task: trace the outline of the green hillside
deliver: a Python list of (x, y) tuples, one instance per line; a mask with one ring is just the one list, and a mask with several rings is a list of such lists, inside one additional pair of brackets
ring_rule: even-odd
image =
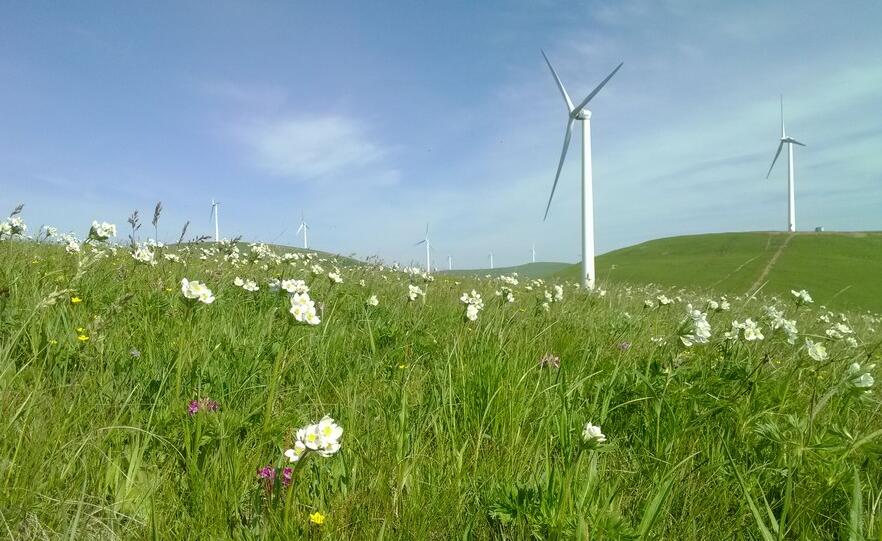
[[(607, 253), (597, 258), (597, 272), (601, 281), (641, 284), (654, 283), (665, 286), (680, 286), (692, 289), (704, 289), (724, 294), (744, 294), (762, 288), (762, 294), (786, 294), (792, 289), (807, 289), (818, 303), (842, 309), (882, 311), (882, 232), (820, 233), (751, 232), (697, 235), (658, 239)], [(558, 276), (574, 280), (579, 277), (578, 263), (560, 272)]]
[(482, 269), (443, 271), (443, 274), (458, 276), (470, 276), (468, 277), (491, 275), (493, 276), (517, 274), (522, 277), (529, 278), (545, 278), (568, 269), (571, 265), (567, 263), (553, 262), (537, 262), (517, 266), (494, 268), (496, 269)]

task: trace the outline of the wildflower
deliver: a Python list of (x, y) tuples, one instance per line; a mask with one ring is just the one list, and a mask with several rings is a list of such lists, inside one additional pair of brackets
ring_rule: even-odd
[(0, 223), (0, 238), (5, 237), (11, 237), (17, 235), (22, 235), (27, 231), (27, 227), (23, 220), (20, 216), (11, 216), (4, 221)]
[(116, 225), (105, 222), (100, 223), (94, 220), (89, 233), (89, 237), (95, 240), (104, 241), (111, 237), (115, 237), (117, 233)]
[(420, 296), (425, 297), (425, 292), (419, 287), (410, 283), (408, 286), (408, 297), (410, 301), (414, 301)]
[(59, 342), (55, 339), (50, 339), (49, 342), (50, 345), (57, 345), (58, 343)]
[[(279, 287), (287, 292), (291, 294), (306, 294), (309, 292), (309, 288), (303, 280), (291, 279), (283, 280), (279, 283)], [(271, 283), (271, 289), (273, 286)]]
[(331, 281), (332, 283), (339, 284), (343, 282), (343, 280), (338, 270), (333, 272), (328, 272), (328, 277)]
[(688, 319), (683, 323), (689, 323), (685, 330), (691, 331), (680, 336), (681, 341), (686, 347), (690, 347), (695, 344), (703, 344), (708, 342), (712, 333), (710, 325), (707, 320), (707, 314), (695, 309), (689, 304), (687, 308)]
[(315, 303), (309, 296), (308, 293), (296, 293), (290, 296), (290, 307), (289, 311), (294, 317), (296, 321), (313, 325), (317, 325), (321, 322), (317, 314)]
[(79, 296), (75, 296), (70, 299), (71, 304), (78, 304), (82, 302), (82, 298), (78, 297)]
[(823, 343), (817, 342), (817, 343), (807, 338), (805, 340), (805, 346), (810, 357), (817, 361), (823, 361), (828, 358), (828, 354), (825, 347)]
[(657, 346), (662, 346), (666, 344), (667, 342), (665, 338), (661, 336), (650, 337), (650, 341)]
[(627, 351), (631, 347), (631, 343), (626, 341), (620, 342), (617, 346), (619, 350), (623, 351)]
[(559, 285), (554, 285), (553, 287), (554, 291), (553, 298), (554, 302), (559, 302), (563, 300), (563, 287)]
[(141, 358), (141, 352), (136, 348), (132, 348), (129, 353), (130, 353), (130, 356), (134, 358), (139, 359)]
[(754, 322), (748, 318), (742, 325), (743, 334), (746, 341), (750, 341), (763, 340), (764, 336), (762, 335), (761, 328)]
[(479, 313), (484, 307), (484, 303), (481, 297), (482, 296), (473, 289), (470, 293), (463, 293), (460, 298), (461, 301), (467, 305), (466, 310), (466, 318), (471, 321), (475, 321), (477, 318)]
[(602, 432), (600, 426), (594, 425), (589, 421), (584, 427), (582, 433), (583, 441), (587, 444), (598, 444), (606, 442), (606, 436)]
[(219, 404), (214, 400), (207, 398), (196, 400), (191, 400), (188, 404), (188, 415), (192, 416), (201, 411), (208, 412), (215, 412), (219, 410)]
[(809, 294), (805, 289), (799, 290), (801, 291), (791, 290), (791, 295), (795, 298), (797, 306), (804, 304), (808, 304), (813, 303), (813, 300)]
[[(270, 465), (267, 465), (257, 470), (257, 478), (265, 480), (267, 490), (271, 490), (273, 486), (277, 473), (277, 469)], [(289, 486), (292, 481), (293, 469), (289, 467), (285, 467), (282, 471), (281, 485), (285, 487)]]
[(655, 307), (655, 302), (647, 299), (647, 300), (644, 301), (644, 308), (651, 308)]
[(197, 300), (205, 304), (210, 304), (214, 302), (215, 298), (213, 295), (212, 291), (199, 281), (190, 281), (184, 277), (181, 281), (181, 292), (186, 299)]
[(317, 511), (309, 515), (310, 522), (319, 526), (323, 525), (325, 521), (325, 515)]
[(89, 340), (91, 338), (87, 335), (83, 334), (79, 334), (77, 337), (77, 339), (81, 342), (85, 342)]
[(664, 295), (660, 295), (658, 296), (657, 297), (658, 305), (660, 306), (664, 306), (672, 304), (673, 302), (672, 300)]
[(854, 363), (849, 367), (848, 372), (852, 385), (857, 388), (862, 389), (868, 389), (874, 385), (874, 379), (870, 371), (875, 368), (875, 364), (870, 365), (863, 369), (860, 364)]
[(372, 295), (367, 299), (366, 304), (369, 306), (378, 306), (379, 302), (379, 301), (376, 295)]
[(550, 353), (546, 353), (540, 358), (538, 362), (539, 368), (560, 368), (560, 357)]
[(285, 451), (284, 455), (292, 462), (298, 461), (310, 452), (315, 452), (323, 457), (329, 457), (339, 451), (341, 445), (340, 440), (343, 434), (343, 429), (330, 416), (325, 416), (316, 424), (311, 424), (297, 430), (294, 447)]
[(157, 263), (155, 259), (155, 253), (151, 250), (145, 245), (137, 245), (131, 254), (132, 257), (136, 262), (153, 266), (155, 266)]

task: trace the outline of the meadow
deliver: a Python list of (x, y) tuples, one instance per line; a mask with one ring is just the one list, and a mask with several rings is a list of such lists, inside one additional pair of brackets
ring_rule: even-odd
[(35, 233), (7, 225), (0, 241), (0, 533), (10, 539), (722, 539), (882, 539), (882, 428), (878, 376), (882, 320), (874, 314), (832, 312), (813, 302), (795, 279), (784, 295), (722, 298), (654, 286), (606, 285), (588, 292), (569, 282), (509, 276), (487, 278), (429, 277), (418, 269), (337, 261), (328, 255), (242, 243), (114, 244), (108, 227), (94, 223), (89, 240)]

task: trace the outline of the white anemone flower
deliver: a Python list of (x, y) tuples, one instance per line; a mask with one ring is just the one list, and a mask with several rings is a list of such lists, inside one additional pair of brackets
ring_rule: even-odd
[(372, 295), (367, 299), (366, 304), (369, 306), (378, 306), (379, 302), (378, 298), (376, 295)]
[(91, 227), (89, 235), (92, 238), (96, 240), (103, 241), (111, 237), (115, 237), (117, 234), (117, 230), (116, 225), (106, 222), (101, 222), (93, 221)]
[(185, 298), (198, 301), (205, 304), (210, 304), (214, 302), (215, 298), (211, 290), (199, 281), (190, 281), (184, 277), (181, 281), (181, 292)]
[(598, 444), (606, 442), (607, 438), (602, 432), (600, 426), (594, 425), (589, 421), (584, 427), (582, 433), (583, 441), (588, 444)]
[(817, 361), (823, 361), (828, 358), (828, 354), (826, 348), (823, 343), (819, 342), (814, 342), (807, 338), (805, 341), (805, 346), (810, 357)]

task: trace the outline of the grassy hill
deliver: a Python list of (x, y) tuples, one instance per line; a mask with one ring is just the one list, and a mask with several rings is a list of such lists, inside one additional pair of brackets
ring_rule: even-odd
[(495, 276), (517, 274), (522, 277), (529, 278), (545, 278), (567, 270), (571, 265), (567, 263), (555, 262), (536, 262), (517, 266), (505, 267), (501, 267), (493, 269), (468, 269), (448, 271), (441, 271), (442, 274), (454, 276), (483, 277), (487, 275)]
[[(601, 281), (639, 284), (654, 283), (662, 285), (711, 290), (718, 293), (739, 294), (751, 293), (761, 287), (764, 294), (786, 294), (791, 289), (808, 289), (817, 303), (843, 309), (868, 309), (882, 312), (882, 232), (824, 233), (751, 232), (697, 235), (658, 239), (607, 253), (597, 258), (597, 271)], [(579, 264), (561, 270), (558, 276), (575, 280), (579, 276)]]

